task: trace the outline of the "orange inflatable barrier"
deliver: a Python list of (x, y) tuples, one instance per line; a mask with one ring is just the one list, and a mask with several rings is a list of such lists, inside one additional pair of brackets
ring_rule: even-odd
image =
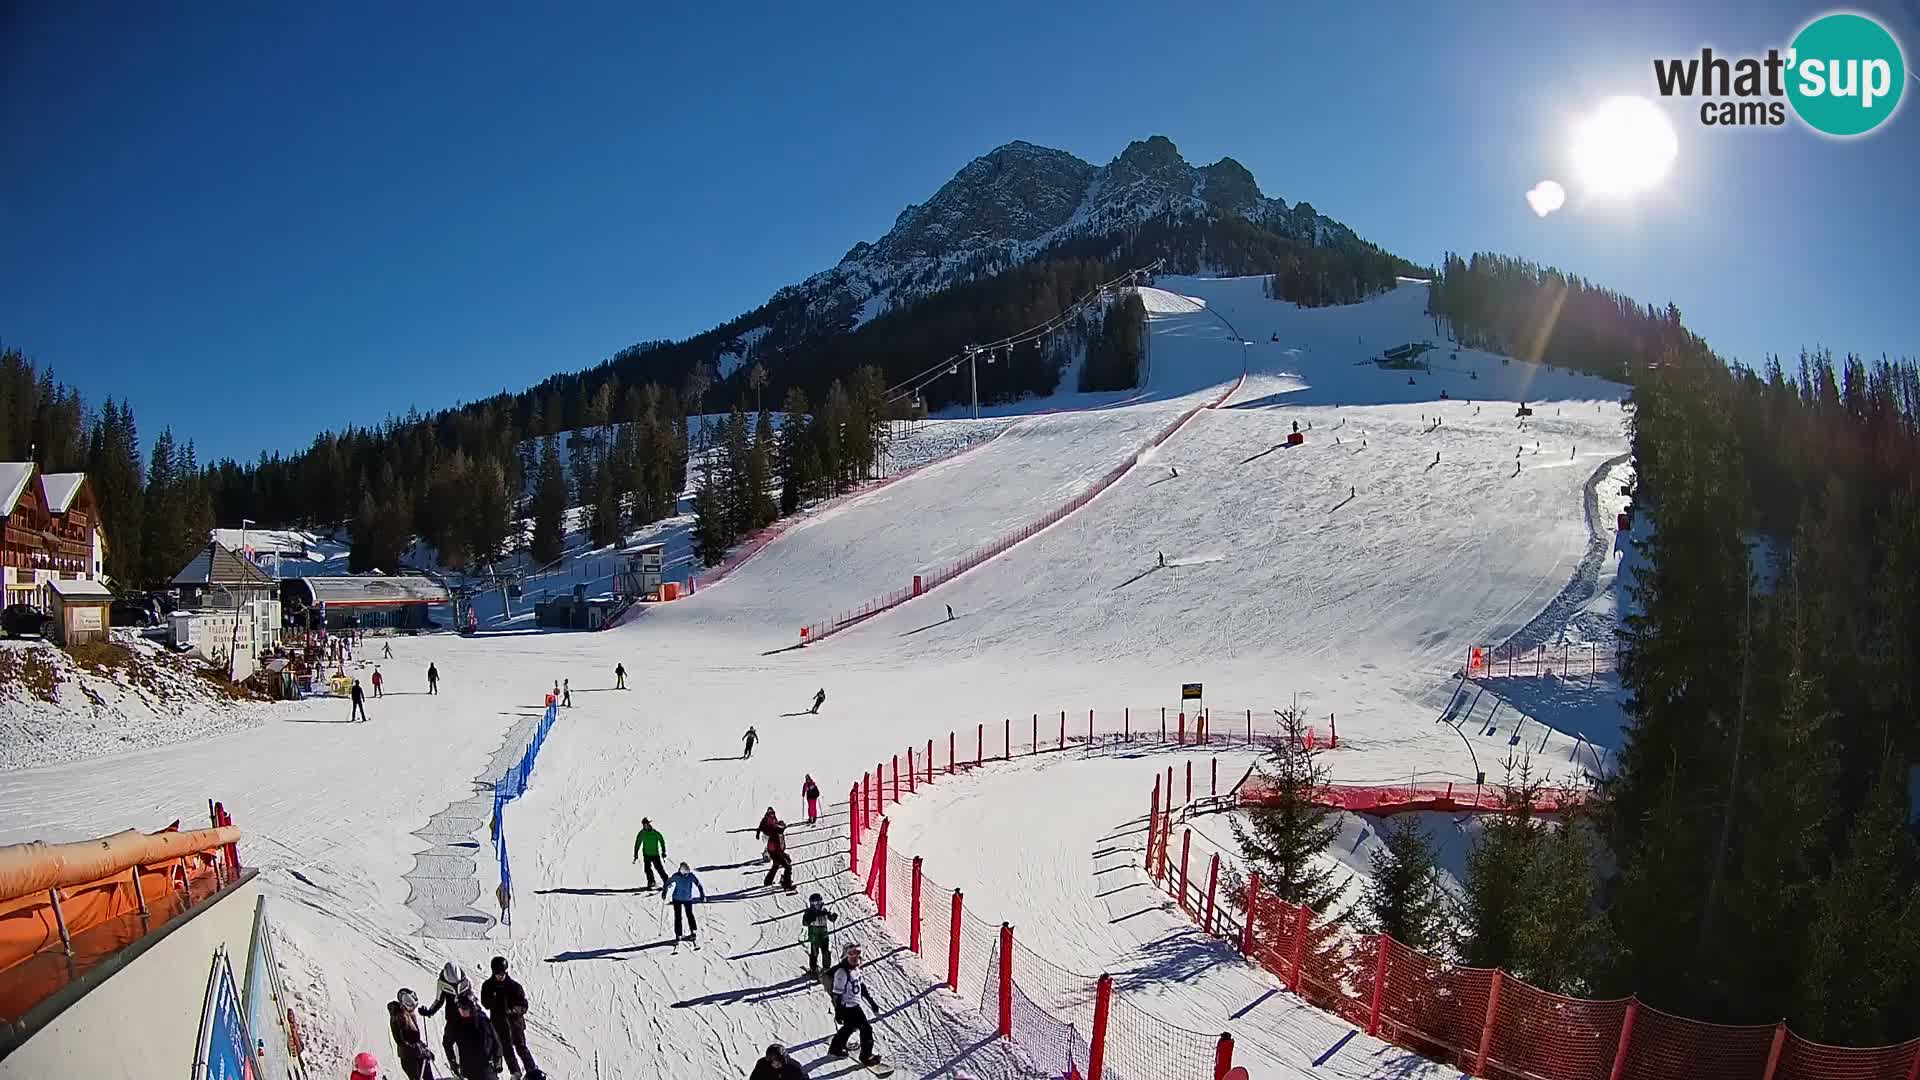
[(62, 946), (62, 927), (69, 940), (88, 931), (144, 912), (155, 926), (218, 888), (224, 847), (240, 840), (240, 830), (230, 826), (196, 831), (143, 834), (132, 830), (92, 840), (66, 844), (32, 843), (0, 847), (0, 974), (25, 962), (44, 950)]

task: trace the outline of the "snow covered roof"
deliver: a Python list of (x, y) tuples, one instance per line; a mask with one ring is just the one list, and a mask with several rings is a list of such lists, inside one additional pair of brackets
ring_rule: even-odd
[(97, 599), (110, 600), (113, 596), (112, 591), (99, 581), (91, 579), (53, 579), (46, 582), (49, 588), (64, 599)]
[(276, 584), (275, 580), (236, 552), (216, 542), (211, 542), (171, 579), (173, 585), (204, 586), (227, 586), (261, 588), (273, 588)]
[(396, 605), (425, 603), (434, 604), (450, 602), (450, 595), (444, 586), (424, 576), (310, 576), (297, 579), (306, 586), (310, 601), (343, 607)]
[(86, 474), (82, 472), (70, 473), (41, 473), (41, 479), (46, 500), (50, 511), (54, 513), (65, 513), (70, 509), (73, 499), (86, 479)]
[(319, 537), (299, 530), (248, 528), (216, 528), (211, 531), (211, 539), (236, 551), (252, 548), (256, 552), (276, 552), (283, 555), (307, 557), (309, 547), (319, 542)]
[(0, 513), (10, 514), (35, 470), (35, 466), (29, 462), (0, 462)]

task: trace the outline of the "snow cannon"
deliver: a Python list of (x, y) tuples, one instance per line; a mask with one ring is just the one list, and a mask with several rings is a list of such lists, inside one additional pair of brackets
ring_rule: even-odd
[(1304, 433), (1297, 431), (1293, 431), (1288, 434), (1286, 442), (1288, 446), (1298, 446), (1304, 444)]

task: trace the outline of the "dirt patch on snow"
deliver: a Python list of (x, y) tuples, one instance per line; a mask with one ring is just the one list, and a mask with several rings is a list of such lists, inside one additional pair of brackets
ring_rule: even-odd
[(228, 680), (224, 669), (210, 668), (195, 659), (179, 656), (124, 630), (108, 641), (76, 647), (71, 653), (41, 641), (0, 641), (0, 771), (60, 763), (161, 745), (250, 726), (262, 720), (266, 708), (248, 688)]

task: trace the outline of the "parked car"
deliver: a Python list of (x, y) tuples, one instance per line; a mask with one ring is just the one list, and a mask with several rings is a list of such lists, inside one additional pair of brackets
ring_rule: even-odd
[(5, 607), (0, 613), (0, 629), (9, 639), (24, 636), (43, 636), (52, 621), (51, 615), (28, 604), (16, 603)]

